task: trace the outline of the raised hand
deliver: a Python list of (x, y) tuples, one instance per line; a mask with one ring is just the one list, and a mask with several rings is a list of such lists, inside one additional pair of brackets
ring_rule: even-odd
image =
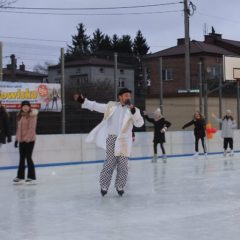
[(81, 104), (84, 103), (85, 99), (83, 95), (81, 94), (77, 94), (77, 93), (73, 95), (74, 102), (75, 101), (77, 101), (81, 103)]

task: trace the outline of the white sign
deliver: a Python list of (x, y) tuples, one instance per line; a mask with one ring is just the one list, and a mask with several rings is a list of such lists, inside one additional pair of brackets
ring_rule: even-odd
[(34, 83), (8, 82), (0, 81), (0, 100), (4, 107), (5, 106), (7, 110), (12, 111), (18, 111), (21, 107), (21, 102), (24, 100), (28, 100), (31, 104), (33, 108), (43, 111), (59, 112), (62, 110), (61, 93), (61, 88), (60, 84), (56, 84)]

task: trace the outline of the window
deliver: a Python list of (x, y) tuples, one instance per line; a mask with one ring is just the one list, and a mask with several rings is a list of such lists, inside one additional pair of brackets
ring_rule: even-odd
[(78, 87), (80, 86), (87, 85), (88, 83), (88, 76), (87, 74), (83, 74), (81, 75), (73, 75), (70, 77), (72, 81), (71, 82)]
[(163, 69), (162, 72), (162, 77), (163, 81), (166, 81), (173, 80), (173, 70), (171, 69)]
[(80, 74), (81, 72), (81, 68), (77, 68), (76, 70), (76, 74)]
[(125, 80), (127, 79), (123, 78), (119, 78), (118, 86), (121, 88), (125, 87)]
[(61, 78), (57, 77), (58, 78), (55, 78), (53, 82), (56, 83), (60, 83), (61, 82)]
[(219, 78), (220, 76), (220, 66), (208, 66), (207, 68), (208, 78), (212, 79)]

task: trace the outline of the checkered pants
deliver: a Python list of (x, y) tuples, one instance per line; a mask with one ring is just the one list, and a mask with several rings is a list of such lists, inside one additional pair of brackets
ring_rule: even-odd
[(104, 163), (103, 168), (100, 175), (100, 185), (102, 189), (107, 190), (109, 190), (108, 189), (110, 185), (113, 172), (116, 167), (117, 169), (117, 173), (115, 183), (115, 188), (121, 190), (122, 190), (126, 184), (127, 180), (128, 172), (128, 157), (121, 156), (117, 156), (119, 157), (114, 156), (114, 151), (116, 139), (117, 137), (113, 135), (109, 135), (106, 140), (106, 159)]

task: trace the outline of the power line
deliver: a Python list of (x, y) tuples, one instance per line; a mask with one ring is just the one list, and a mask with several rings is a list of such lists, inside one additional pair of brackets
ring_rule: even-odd
[(0, 36), (0, 38), (12, 39), (25, 40), (36, 41), (51, 42), (58, 42), (67, 43), (67, 41), (59, 40), (42, 39), (32, 38), (20, 37), (4, 36)]
[(182, 12), (182, 10), (171, 10), (167, 11), (163, 11), (147, 12), (139, 12), (121, 13), (71, 13), (61, 13), (43, 12), (30, 12), (12, 11), (0, 11), (0, 12), (4, 13), (19, 14), (36, 15), (47, 15), (64, 16), (116, 16), (133, 15), (150, 15), (154, 14), (171, 13)]
[(10, 53), (14, 52), (14, 54), (28, 55), (37, 56), (53, 57), (58, 58), (59, 56), (59, 55), (43, 54), (33, 53), (32, 51), (30, 52), (23, 52), (19, 51), (5, 50), (5, 52), (4, 50), (5, 54), (12, 54)]
[(31, 43), (26, 43), (10, 42), (4, 42), (4, 45), (15, 45), (12, 47), (27, 49), (25, 48), (30, 49), (44, 50), (49, 51), (55, 51), (62, 47), (62, 46), (45, 45), (41, 44)]
[(202, 12), (198, 12), (198, 14), (203, 16), (219, 19), (225, 21), (234, 22), (235, 23), (239, 23), (240, 21), (239, 20), (235, 20), (226, 18), (219, 16), (212, 15), (203, 13)]
[(144, 5), (126, 6), (108, 7), (95, 7), (77, 8), (51, 8), (37, 7), (39, 8), (33, 7), (10, 7), (12, 6), (1, 7), (4, 9), (9, 9), (26, 10), (45, 10), (62, 11), (60, 10), (68, 11), (85, 10), (106, 10), (123, 9), (128, 9), (145, 8), (161, 6), (175, 5), (183, 2), (169, 2), (167, 3), (150, 4)]

